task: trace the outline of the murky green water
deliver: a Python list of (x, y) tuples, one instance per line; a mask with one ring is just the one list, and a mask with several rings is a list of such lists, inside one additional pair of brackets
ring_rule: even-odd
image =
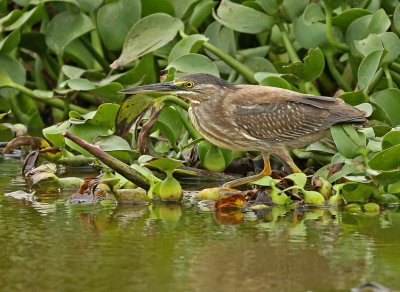
[(64, 205), (66, 195), (42, 198), (40, 202), (30, 202), (4, 197), (2, 193), (25, 188), (22, 178), (18, 176), (20, 160), (0, 158), (0, 291), (9, 291), (145, 291), (347, 291), (351, 288), (370, 281), (375, 281), (393, 289), (400, 289), (400, 212), (388, 211), (373, 215), (341, 213), (337, 214), (320, 210), (302, 215), (275, 208), (263, 215), (245, 213), (243, 224), (231, 226), (217, 224), (212, 213), (200, 213), (196, 207), (174, 205), (160, 206), (128, 206), (105, 210), (72, 209)]

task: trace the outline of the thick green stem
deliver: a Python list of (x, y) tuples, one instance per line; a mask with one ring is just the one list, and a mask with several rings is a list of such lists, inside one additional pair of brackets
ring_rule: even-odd
[(176, 104), (181, 107), (187, 111), (189, 109), (189, 105), (184, 101), (177, 97), (172, 95), (167, 95), (169, 96), (162, 97), (162, 101), (165, 102), (170, 102)]
[(400, 74), (394, 71), (390, 70), (390, 73), (395, 83), (399, 88), (400, 86)]
[(280, 29), (283, 41), (287, 52), (292, 63), (293, 62), (301, 62), (300, 58), (298, 57), (297, 53), (292, 44), (290, 40), (286, 30), (282, 27), (280, 27)]
[(345, 44), (337, 40), (333, 32), (332, 17), (332, 11), (324, 4), (325, 13), (326, 19), (326, 33), (328, 41), (334, 46), (339, 49), (344, 51), (348, 51), (349, 49), (349, 47)]
[(387, 80), (388, 86), (388, 88), (394, 88), (394, 86), (392, 76), (388, 67), (388, 65), (384, 65), (383, 69)]
[(186, 115), (185, 116), (181, 109), (177, 109), (177, 111), (179, 114), (179, 116), (184, 126), (193, 140), (195, 140), (203, 137), (196, 131), (196, 130), (192, 124), (188, 119)]
[(352, 90), (349, 84), (345, 81), (340, 73), (337, 69), (334, 63), (334, 58), (332, 53), (326, 53), (326, 58), (328, 66), (329, 69), (333, 77), (338, 84), (343, 90), (348, 92)]
[(257, 84), (257, 82), (255, 78), (254, 77), (255, 72), (254, 72), (248, 67), (244, 65), (234, 58), (208, 42), (204, 42), (203, 47), (211, 52), (217, 56), (228, 65), (234, 69), (238, 72), (249, 82), (253, 84)]
[(384, 73), (383, 69), (381, 67), (376, 73), (367, 90), (367, 92), (371, 92), (374, 89), (381, 79)]
[(400, 73), (400, 64), (395, 62), (393, 62), (392, 64), (391, 62), (390, 68), (394, 71), (398, 73)]
[[(63, 101), (63, 100), (56, 98), (45, 98), (37, 96), (35, 94), (33, 91), (27, 88), (22, 85), (15, 83), (13, 83), (8, 86), (15, 89), (16, 89), (22, 92), (36, 100), (47, 104), (59, 109), (63, 110), (65, 109), (65, 105)], [(85, 114), (89, 112), (89, 110), (73, 104), (70, 104), (69, 106), (71, 110), (75, 111), (81, 114)]]

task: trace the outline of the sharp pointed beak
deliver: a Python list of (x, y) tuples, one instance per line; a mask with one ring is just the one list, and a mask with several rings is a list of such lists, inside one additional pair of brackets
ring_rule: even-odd
[(163, 83), (160, 83), (148, 85), (139, 86), (125, 89), (120, 91), (122, 93), (128, 94), (149, 93), (163, 93), (174, 92), (178, 90), (178, 89), (177, 85), (176, 87), (173, 82), (167, 82)]

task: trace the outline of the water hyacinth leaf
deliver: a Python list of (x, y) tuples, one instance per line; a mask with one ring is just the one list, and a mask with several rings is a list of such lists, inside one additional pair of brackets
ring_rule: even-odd
[(400, 145), (396, 145), (396, 146), (391, 147), (380, 152), (372, 157), (368, 163), (369, 167), (375, 170), (389, 171), (398, 169), (400, 165)]
[[(274, 22), (272, 17), (268, 15), (249, 7), (232, 2), (227, 0), (222, 0), (215, 14), (213, 11), (214, 18), (223, 25), (233, 30), (244, 33), (256, 34), (261, 32), (270, 30), (273, 26)], [(250, 23), (249, 19), (253, 20)]]
[(83, 69), (78, 67), (67, 65), (63, 65), (61, 68), (62, 71), (64, 75), (71, 79), (77, 79), (81, 77), (81, 76), (87, 71)]
[(341, 189), (341, 194), (344, 199), (347, 203), (354, 203), (352, 202), (365, 203), (371, 197), (373, 192), (373, 188), (370, 185), (361, 183), (346, 183)]
[(152, 103), (152, 98), (145, 95), (135, 95), (125, 99), (121, 105), (118, 111), (115, 121), (115, 130), (117, 135), (121, 137), (126, 138), (129, 131), (133, 124), (141, 114), (149, 108)]
[(130, 146), (125, 139), (115, 135), (110, 135), (106, 136), (99, 136), (94, 139), (93, 144), (98, 146), (112, 156), (120, 160), (130, 162), (133, 160), (133, 155), (137, 154), (133, 151), (132, 151)]
[(156, 13), (164, 13), (173, 16), (175, 16), (175, 12), (174, 7), (171, 1), (169, 0), (147, 0), (145, 1), (141, 1), (142, 7), (142, 17), (143, 17)]
[(355, 20), (352, 22), (350, 24), (347, 28), (345, 36), (347, 44), (350, 46), (352, 54), (356, 55), (357, 52), (355, 46), (354, 41), (359, 40), (361, 40), (367, 38), (369, 34), (367, 30), (366, 29), (369, 25), (373, 17), (372, 15), (366, 15), (361, 17), (360, 17)]
[(196, 53), (199, 48), (201, 47), (202, 43), (208, 40), (204, 35), (196, 34), (194, 34), (180, 40), (172, 49), (170, 53), (168, 58), (168, 62), (170, 63), (177, 58), (189, 53)]
[(353, 21), (363, 16), (372, 14), (371, 13), (371, 12), (365, 9), (359, 8), (350, 8), (337, 15), (333, 17), (332, 21), (333, 25), (334, 25), (342, 29), (346, 29)]
[(335, 125), (331, 127), (331, 134), (340, 154), (347, 158), (354, 158), (360, 154), (360, 148), (362, 141), (359, 135), (354, 128), (350, 125)]
[(180, 18), (183, 18), (191, 7), (198, 2), (200, 1), (198, 0), (172, 0), (172, 4), (173, 4), (176, 15)]
[(394, 130), (389, 132), (382, 138), (382, 149), (384, 150), (400, 144), (400, 131), (398, 130)]
[(311, 49), (317, 47), (323, 47), (329, 44), (328, 40), (326, 36), (326, 25), (322, 23), (318, 22), (310, 24), (308, 24), (304, 21), (304, 17), (299, 17), (293, 21), (294, 35), (298, 43), (303, 47), (307, 49)]
[[(204, 35), (208, 38), (210, 43), (217, 47), (226, 53), (230, 55), (235, 55), (237, 50), (234, 31), (229, 28), (224, 26), (216, 21), (210, 24), (206, 29)], [(220, 59), (212, 53), (206, 50), (207, 55), (214, 59)]]
[(396, 7), (396, 8), (393, 14), (393, 25), (395, 29), (395, 30), (399, 35), (400, 31), (400, 2)]
[(145, 164), (154, 167), (166, 172), (170, 172), (183, 165), (184, 163), (184, 161), (173, 159), (166, 157), (160, 157), (162, 158), (155, 159), (148, 162)]
[(340, 95), (339, 98), (343, 99), (345, 102), (349, 104), (354, 106), (357, 105), (364, 103), (368, 101), (368, 97), (366, 95), (363, 91), (354, 91), (352, 92), (347, 92), (343, 94)]
[(69, 128), (71, 125), (69, 121), (66, 121), (61, 123), (53, 125), (42, 130), (43, 135), (47, 140), (51, 142), (54, 147), (60, 147), (60, 148), (64, 147), (65, 143), (63, 135)]
[(381, 91), (378, 91), (371, 95), (370, 101), (381, 110), (387, 123), (393, 127), (400, 125), (400, 114), (399, 116), (400, 108), (400, 89), (389, 88)]
[(361, 62), (361, 63), (358, 69), (358, 87), (362, 90), (367, 91), (369, 86), (374, 78), (375, 74), (379, 67), (383, 53), (383, 50), (376, 50), (367, 55)]
[(383, 49), (383, 44), (381, 38), (376, 34), (369, 34), (368, 37), (362, 40), (355, 41), (355, 46), (357, 49), (364, 57), (368, 55), (374, 51)]
[(306, 184), (307, 180), (307, 176), (303, 173), (294, 173), (285, 177), (285, 179), (288, 179), (294, 182), (296, 186), (298, 186), (300, 188), (304, 188), (304, 187)]
[(255, 1), (267, 14), (272, 16), (276, 15), (279, 11), (279, 7), (281, 0), (255, 0)]
[(138, 58), (159, 48), (160, 48), (170, 42), (175, 37), (179, 30), (183, 30), (183, 25), (182, 21), (169, 15), (162, 13), (156, 13), (145, 17), (136, 22), (129, 31), (125, 39), (122, 52), (118, 59), (111, 64), (111, 69), (116, 69), (125, 66)]
[(68, 86), (72, 89), (74, 90), (81, 91), (85, 91), (95, 89), (96, 87), (94, 83), (87, 79), (79, 78), (75, 79), (71, 79), (67, 81)]
[(283, 4), (282, 5), (283, 9), (285, 12), (292, 20), (295, 19), (302, 14), (303, 14), (303, 12), (309, 3), (311, 1), (307, 0), (283, 0)]
[(197, 4), (194, 8), (193, 13), (190, 15), (189, 19), (188, 24), (191, 29), (195, 29), (197, 30), (200, 25), (211, 15), (213, 9), (217, 4), (218, 3), (212, 0), (205, 0), (207, 1), (202, 1)]
[(76, 2), (79, 6), (82, 12), (83, 12), (87, 13), (92, 12), (98, 8), (103, 2), (103, 0), (80, 0)]
[(136, 23), (140, 18), (141, 12), (141, 0), (119, 0), (119, 1), (108, 3), (100, 8), (97, 13), (97, 23), (100, 36), (105, 46), (110, 50), (118, 50), (122, 48), (126, 36), (129, 30), (135, 22)]
[(176, 139), (178, 139), (182, 133), (183, 127), (183, 125), (180, 120), (180, 116), (176, 109), (174, 107), (170, 106), (165, 106), (162, 110), (158, 118), (158, 120), (168, 126), (172, 131), (175, 138)]
[(5, 54), (9, 53), (16, 48), (20, 40), (20, 30), (18, 29), (16, 29), (9, 34), (3, 39), (0, 42), (0, 53), (4, 53)]
[(254, 72), (267, 72), (276, 73), (277, 71), (273, 64), (268, 60), (264, 57), (254, 56), (255, 57), (250, 57), (245, 59), (243, 63), (245, 65), (249, 68)]
[(119, 103), (124, 99), (125, 95), (119, 92), (124, 88), (121, 84), (116, 82), (112, 82), (112, 83), (97, 87), (88, 91), (89, 93), (93, 94), (98, 97), (102, 98), (105, 102), (118, 103)]
[(387, 31), (391, 24), (391, 22), (388, 16), (383, 8), (380, 9), (374, 13), (370, 23), (369, 23), (367, 31), (371, 34), (377, 33), (376, 34), (382, 33)]
[(324, 0), (323, 2), (328, 9), (333, 10), (335, 9), (346, 2), (346, 0)]
[[(18, 61), (13, 58), (9, 56), (4, 54), (0, 54), (0, 88), (6, 86), (8, 86), (15, 82), (16, 83), (23, 85), (25, 83), (26, 79), (26, 72), (23, 66)], [(1, 96), (1, 92), (0, 90), (0, 94)]]
[(50, 49), (58, 55), (62, 55), (66, 47), (74, 40), (78, 38), (87, 33), (95, 28), (90, 18), (86, 15), (82, 13), (78, 13), (70, 11), (66, 11), (56, 15), (49, 23), (45, 32), (46, 39), (46, 43)]
[(6, 24), (4, 30), (8, 31), (12, 31), (20, 28), (24, 25), (26, 24), (27, 26), (32, 25), (37, 22), (41, 20), (45, 13), (44, 6), (42, 5), (38, 5), (29, 11), (25, 12), (17, 19), (13, 22), (7, 25)]
[(276, 87), (285, 89), (292, 90), (291, 84), (289, 82), (282, 78), (278, 76), (270, 76), (265, 78), (259, 83), (260, 85)]
[(312, 24), (312, 23), (325, 20), (325, 14), (321, 6), (315, 3), (311, 3), (309, 4), (308, 4), (304, 11), (303, 17), (306, 24)]
[(172, 67), (175, 68), (178, 72), (187, 73), (207, 73), (219, 77), (219, 71), (215, 63), (207, 57), (203, 55), (190, 53), (182, 56), (176, 59), (167, 66), (167, 70)]
[(325, 60), (324, 55), (319, 48), (309, 49), (307, 56), (304, 58), (304, 62), (296, 62), (282, 68), (285, 73), (291, 73), (296, 75), (300, 78), (305, 81), (312, 81), (319, 77), (322, 73), (324, 69), (325, 64)]
[(383, 45), (385, 49), (385, 54), (382, 61), (383, 64), (387, 64), (392, 62), (396, 60), (399, 57), (400, 53), (400, 40), (398, 36), (395, 33), (391, 32), (387, 32), (379, 34), (380, 39), (381, 38)]

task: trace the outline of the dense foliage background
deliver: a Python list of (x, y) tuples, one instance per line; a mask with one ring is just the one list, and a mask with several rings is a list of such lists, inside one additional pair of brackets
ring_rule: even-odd
[[(335, 182), (336, 195), (346, 202), (364, 202), (373, 199), (383, 203), (398, 203), (400, 190), (400, 133), (396, 128), (400, 123), (400, 39), (400, 6), (397, 0), (257, 0), (251, 1), (169, 0), (0, 0), (0, 110), (3, 123), (0, 127), (0, 141), (10, 141), (23, 123), (32, 132), (47, 126), (43, 131), (44, 137), (51, 143), (38, 148), (59, 147), (64, 151), (48, 158), (61, 163), (77, 163), (73, 154), (79, 152), (89, 158), (78, 158), (79, 162), (91, 160), (90, 154), (62, 135), (67, 131), (97, 145), (118, 159), (132, 163), (142, 154), (150, 154), (155, 157), (168, 156), (196, 163), (185, 154), (195, 146), (202, 166), (213, 171), (222, 171), (236, 158), (246, 154), (220, 149), (204, 141), (199, 143), (199, 136), (188, 121), (186, 103), (172, 96), (158, 97), (138, 96), (124, 103), (117, 117), (119, 105), (125, 97), (118, 91), (126, 87), (159, 82), (160, 75), (168, 80), (179, 74), (199, 72), (207, 72), (236, 83), (248, 83), (273, 86), (319, 95), (337, 95), (350, 104), (359, 106), (371, 114), (369, 123), (365, 128), (357, 130), (350, 126), (333, 128), (332, 133), (336, 146), (321, 142), (313, 144), (305, 150), (295, 150), (294, 154), (301, 159), (302, 168), (313, 166), (325, 186)], [(171, 180), (173, 170), (181, 164), (168, 160), (152, 166), (164, 170)], [(303, 181), (294, 178), (295, 183), (306, 193)], [(132, 166), (145, 177), (143, 168)], [(274, 189), (274, 181), (263, 182)], [(142, 156), (142, 163), (148, 160)]]

